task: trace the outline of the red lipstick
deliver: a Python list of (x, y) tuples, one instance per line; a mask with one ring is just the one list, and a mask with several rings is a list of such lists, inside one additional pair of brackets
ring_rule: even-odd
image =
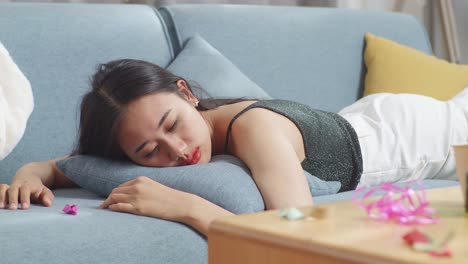
[(199, 161), (201, 157), (201, 152), (199, 147), (197, 147), (186, 160), (186, 164), (189, 165), (197, 164)]

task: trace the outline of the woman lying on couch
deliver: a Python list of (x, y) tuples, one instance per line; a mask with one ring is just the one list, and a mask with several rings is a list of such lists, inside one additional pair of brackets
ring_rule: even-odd
[[(237, 99), (231, 100), (197, 99), (187, 81), (154, 64), (135, 60), (117, 60), (100, 66), (93, 77), (92, 90), (85, 95), (81, 104), (79, 142), (75, 153), (99, 156), (117, 160), (128, 159), (140, 165), (159, 167), (179, 166), (208, 163), (213, 155), (230, 154), (239, 158), (248, 166), (268, 209), (312, 205), (312, 198), (303, 170), (324, 180), (341, 182), (341, 191), (353, 190), (358, 185), (375, 185), (385, 181), (406, 180), (428, 178), (445, 178), (456, 174), (450, 145), (467, 142), (468, 88), (451, 100), (444, 102), (420, 95), (402, 94), (378, 94), (365, 97), (336, 114), (312, 109), (302, 104), (284, 100), (255, 100)], [(210, 222), (219, 217), (232, 213), (198, 196), (170, 188), (146, 177), (139, 177), (116, 187), (100, 206), (111, 210), (161, 218), (186, 223), (206, 235)], [(76, 185), (56, 167), (55, 160), (31, 163), (19, 169), (10, 186), (4, 184), (0, 185), (0, 208), (16, 209), (19, 201), (22, 209), (27, 209), (31, 200), (50, 206), (55, 198), (49, 188), (69, 187)]]

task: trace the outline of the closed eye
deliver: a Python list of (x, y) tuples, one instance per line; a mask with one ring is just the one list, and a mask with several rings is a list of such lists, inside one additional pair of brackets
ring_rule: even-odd
[(159, 144), (158, 146), (154, 146), (156, 147), (150, 152), (144, 156), (147, 160), (148, 159), (152, 157), (153, 155), (158, 153), (159, 149)]
[(168, 131), (171, 132), (175, 131), (175, 129), (176, 129), (178, 124), (178, 120), (177, 119), (169, 129)]

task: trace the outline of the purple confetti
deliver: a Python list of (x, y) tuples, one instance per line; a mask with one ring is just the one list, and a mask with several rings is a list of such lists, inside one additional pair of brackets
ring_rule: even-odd
[(76, 215), (78, 210), (78, 206), (73, 204), (72, 205), (68, 204), (67, 203), (63, 209), (63, 211), (67, 214), (69, 214)]

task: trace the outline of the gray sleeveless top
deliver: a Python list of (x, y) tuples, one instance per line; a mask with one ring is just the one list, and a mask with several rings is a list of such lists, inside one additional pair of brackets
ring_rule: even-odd
[(241, 111), (231, 120), (228, 127), (225, 145), (226, 153), (232, 125), (237, 118), (248, 110), (255, 108), (264, 108), (284, 116), (291, 120), (299, 129), (303, 137), (305, 153), (306, 158), (301, 163), (303, 169), (315, 176), (326, 181), (340, 181), (342, 185), (340, 191), (354, 190), (359, 182), (363, 169), (361, 151), (357, 135), (352, 126), (342, 117), (334, 113), (311, 109), (309, 106), (292, 101), (272, 99), (259, 101), (252, 104)]

